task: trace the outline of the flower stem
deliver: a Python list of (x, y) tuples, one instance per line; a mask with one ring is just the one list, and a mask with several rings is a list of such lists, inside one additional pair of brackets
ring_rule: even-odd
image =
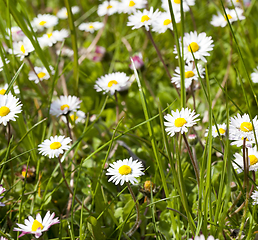
[(136, 221), (134, 225), (126, 234), (127, 235), (130, 237), (132, 236), (135, 231), (136, 231), (139, 226), (140, 215), (139, 206), (137, 200), (129, 183), (128, 182), (126, 183), (129, 191), (133, 199), (133, 200), (135, 203), (137, 215), (136, 216)]
[(185, 135), (185, 133), (182, 134), (187, 148), (187, 150), (189, 154), (192, 164), (194, 168), (195, 173), (197, 181), (198, 187), (200, 186), (199, 174), (197, 162), (195, 162), (193, 155), (190, 148), (189, 144)]
[[(150, 30), (148, 31), (146, 31), (146, 33), (155, 49), (159, 58), (162, 63), (167, 74), (170, 80), (171, 80), (172, 77), (164, 61), (160, 51), (159, 50), (156, 44), (155, 43), (151, 33)], [(180, 96), (180, 94), (177, 88), (176, 87), (176, 86), (173, 82), (173, 85), (175, 88), (179, 96)]]
[[(64, 171), (60, 158), (58, 157), (59, 164), (60, 166), (60, 170), (64, 181), (67, 188), (72, 196), (74, 195), (73, 190), (72, 190), (67, 182), (64, 172)], [(84, 209), (90, 213), (91, 213), (89, 209), (85, 206), (84, 205), (77, 197), (75, 194), (75, 198), (78, 203), (82, 206), (83, 206)]]

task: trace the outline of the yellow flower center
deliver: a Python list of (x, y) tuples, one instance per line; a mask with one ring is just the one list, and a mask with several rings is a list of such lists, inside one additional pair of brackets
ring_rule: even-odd
[(41, 72), (37, 74), (38, 78), (43, 78), (46, 74), (43, 72)]
[(131, 167), (127, 165), (122, 165), (124, 166), (121, 166), (118, 170), (121, 175), (127, 175), (131, 173), (132, 171)]
[(20, 49), (23, 53), (24, 55), (25, 53), (25, 49), (23, 44), (20, 48)]
[(252, 124), (249, 122), (243, 122), (242, 124), (241, 122), (240, 129), (240, 130), (244, 132), (248, 132), (253, 130)]
[(221, 128), (219, 128), (220, 135), (221, 134), (223, 134), (227, 131), (225, 129)]
[(135, 2), (134, 1), (130, 1), (129, 3), (129, 7), (133, 7), (135, 4)]
[(43, 226), (38, 220), (34, 220), (33, 224), (32, 225), (31, 231), (35, 231), (34, 232), (39, 228), (41, 228), (42, 231), (43, 227)]
[(44, 26), (46, 23), (46, 21), (41, 21), (39, 24), (39, 25)]
[(151, 19), (147, 16), (149, 15), (143, 15), (141, 19), (141, 22), (144, 22), (149, 20)]
[(112, 6), (110, 5), (108, 5), (107, 8), (108, 9), (112, 8)]
[(76, 118), (74, 114), (72, 115), (70, 115), (71, 120), (74, 121), (78, 119), (80, 117), (76, 116)]
[(67, 104), (63, 104), (65, 105), (62, 105), (60, 109), (63, 111), (66, 107), (67, 108), (69, 109), (69, 105)]
[(114, 83), (115, 85), (119, 83), (115, 80), (111, 80), (108, 84), (108, 86), (109, 88), (113, 86)]
[(54, 142), (50, 144), (50, 149), (53, 150), (58, 149), (62, 146), (60, 142)]
[[(230, 14), (227, 14), (227, 16), (229, 20), (233, 18), (232, 17)], [(227, 19), (225, 15), (224, 16), (224, 17), (227, 22)]]
[(188, 71), (186, 72), (185, 73), (185, 78), (190, 78), (194, 76), (195, 75), (193, 71)]
[(166, 19), (163, 23), (163, 25), (167, 25), (166, 26), (170, 24), (171, 22), (171, 20), (170, 19)]
[(153, 190), (154, 186), (154, 185), (151, 181), (147, 180), (149, 181), (145, 181), (144, 185), (144, 189), (148, 191), (150, 191), (152, 187)]
[(47, 33), (48, 38), (50, 38), (52, 35), (52, 33)]
[(9, 114), (10, 113), (10, 109), (7, 107), (6, 106), (2, 106), (1, 108), (0, 106), (0, 116), (3, 117)]
[(188, 122), (183, 118), (177, 118), (174, 123), (175, 127), (181, 127)]
[(248, 156), (250, 160), (250, 165), (253, 165), (257, 163), (258, 162), (258, 158), (254, 155), (250, 155)]
[(93, 25), (89, 25), (89, 28), (92, 29), (94, 28)]
[(181, 3), (181, 0), (174, 0), (174, 3), (179, 4)]
[(5, 89), (1, 89), (0, 92), (1, 95), (4, 95), (6, 91)]
[(199, 50), (199, 46), (196, 42), (192, 42), (188, 47), (188, 51), (191, 52), (191, 48), (193, 52), (195, 52)]

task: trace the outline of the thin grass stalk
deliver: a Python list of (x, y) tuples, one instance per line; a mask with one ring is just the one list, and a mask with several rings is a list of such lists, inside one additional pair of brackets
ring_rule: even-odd
[[(165, 193), (166, 197), (169, 197), (169, 192), (166, 181), (163, 168), (162, 165), (158, 151), (158, 149), (154, 134), (153, 129), (151, 122), (147, 122), (147, 126), (149, 134), (151, 141), (152, 147), (156, 162), (158, 166), (159, 171), (161, 176), (162, 183)], [(134, 64), (133, 60), (131, 59), (132, 64), (134, 71), (135, 76), (138, 84), (141, 100), (141, 102), (146, 120), (149, 120), (150, 118), (146, 100), (141, 84), (137, 71)], [(174, 220), (175, 222), (174, 214), (171, 214), (171, 219), (173, 224), (175, 223)], [(171, 202), (169, 200), (168, 204), (170, 208), (171, 206)], [(176, 234), (173, 228), (173, 234), (174, 238)]]
[(69, 26), (71, 32), (72, 48), (74, 53), (73, 57), (74, 59), (74, 64), (73, 75), (75, 84), (74, 85), (74, 91), (77, 92), (78, 92), (79, 74), (78, 54), (77, 39), (76, 30), (74, 24), (73, 15), (71, 9), (70, 1), (68, 0), (63, 1), (65, 2), (66, 10), (67, 8)]
[(132, 236), (135, 231), (136, 231), (139, 226), (138, 226), (140, 218), (140, 214), (139, 205), (136, 198), (134, 193), (129, 183), (127, 182), (126, 182), (128, 189), (132, 197), (135, 204), (136, 210), (136, 220), (134, 226), (125, 234), (128, 235), (130, 237)]

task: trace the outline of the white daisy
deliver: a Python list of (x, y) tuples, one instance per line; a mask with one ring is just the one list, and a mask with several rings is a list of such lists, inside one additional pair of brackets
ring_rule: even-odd
[(142, 172), (144, 169), (142, 163), (138, 160), (134, 160), (131, 156), (129, 159), (119, 160), (111, 164), (107, 171), (106, 175), (110, 175), (112, 176), (108, 179), (109, 183), (111, 180), (117, 186), (120, 182), (121, 187), (125, 182), (130, 182), (133, 184), (138, 182), (136, 178), (145, 174)]
[(92, 22), (88, 23), (84, 23), (80, 24), (78, 28), (79, 28), (79, 30), (93, 33), (93, 32), (98, 30), (102, 28), (104, 26), (103, 22)]
[[(76, 111), (70, 114), (69, 115), (73, 123), (74, 122), (75, 124), (80, 123), (86, 122), (85, 121), (86, 115), (83, 111), (79, 110), (77, 111)], [(61, 118), (66, 124), (67, 122), (67, 118), (64, 116), (62, 116)]]
[[(173, 30), (173, 24), (172, 26), (171, 16), (169, 12), (162, 12), (157, 19), (153, 21), (152, 26), (152, 31), (159, 33), (163, 33), (167, 31), (169, 29)], [(179, 23), (181, 19), (180, 13), (178, 12), (176, 12), (175, 15), (175, 19), (176, 23)]]
[(252, 193), (251, 198), (253, 199), (253, 203), (251, 204), (255, 205), (258, 204), (258, 191), (256, 190)]
[(237, 7), (241, 7), (241, 2), (243, 1), (239, 0), (227, 0), (227, 1), (231, 6), (233, 1), (233, 5)]
[[(189, 62), (188, 65), (186, 63), (185, 68), (185, 88), (188, 89), (191, 85), (193, 80), (198, 81), (199, 78), (197, 70), (193, 62)], [(181, 86), (181, 82), (180, 69), (181, 68), (177, 67), (173, 76), (171, 79), (171, 82), (175, 84), (177, 88), (180, 88)], [(197, 67), (201, 77), (202, 78), (204, 77), (205, 69), (199, 64), (197, 64)]]
[(15, 97), (11, 94), (7, 94), (9, 95), (0, 95), (0, 124), (2, 123), (5, 127), (7, 124), (7, 122), (11, 121), (9, 120), (16, 121), (17, 114), (19, 113), (22, 111), (21, 108), (22, 104), (20, 103), (19, 99)]
[[(0, 95), (4, 95), (6, 93), (6, 89), (7, 90), (9, 85), (7, 84), (3, 84), (5, 85), (1, 85), (0, 88)], [(19, 94), (20, 92), (19, 88), (17, 87), (19, 86), (13, 85), (13, 89), (15, 94)], [(11, 94), (10, 91), (9, 94)]]
[(22, 41), (25, 36), (25, 35), (21, 29), (19, 29), (21, 28), (17, 26), (13, 26), (13, 28), (12, 26), (10, 31), (10, 29), (6, 29), (7, 32), (9, 36), (6, 38), (10, 39), (10, 33), (12, 36), (12, 41)]
[[(220, 136), (225, 136), (226, 134), (226, 124), (224, 123), (222, 124), (217, 124), (218, 129), (220, 134)], [(212, 126), (212, 136), (215, 138), (219, 136), (216, 126), (214, 126), (216, 125)], [(204, 136), (207, 137), (208, 135), (209, 129), (207, 129)]]
[(136, 9), (141, 9), (146, 7), (147, 1), (148, 0), (122, 0), (122, 1), (119, 6), (118, 12), (121, 13), (126, 13), (130, 14), (136, 11)]
[(56, 52), (57, 56), (58, 55), (60, 54), (60, 50), (61, 52), (61, 56), (66, 57), (72, 57), (74, 53), (74, 51), (73, 50), (66, 47), (61, 48), (63, 49), (58, 49)]
[(251, 73), (251, 79), (253, 82), (254, 83), (258, 83), (258, 66), (256, 69), (255, 68), (253, 73)]
[[(205, 239), (204, 235), (199, 235), (201, 236), (195, 236), (194, 239), (193, 239), (192, 238), (188, 240), (206, 240)], [(207, 240), (218, 240), (220, 239), (216, 239), (212, 236), (208, 236)]]
[(161, 12), (159, 12), (158, 8), (154, 13), (153, 11), (153, 7), (151, 7), (149, 11), (145, 9), (142, 12), (138, 10), (134, 12), (134, 14), (129, 16), (128, 19), (127, 26), (132, 26), (132, 29), (137, 29), (143, 27), (141, 26), (145, 26), (145, 27), (148, 32), (149, 28), (149, 27), (152, 23), (152, 22), (157, 20)]
[(68, 30), (64, 29), (63, 29), (59, 31), (57, 30), (53, 31), (43, 35), (42, 37), (38, 38), (39, 43), (42, 48), (46, 47), (46, 46), (50, 47), (57, 43), (57, 42), (61, 42), (65, 40), (69, 35), (69, 34)]
[(201, 119), (195, 119), (200, 115), (195, 113), (194, 109), (193, 111), (187, 108), (181, 108), (183, 109), (179, 112), (178, 108), (176, 111), (171, 111), (171, 115), (169, 114), (163, 117), (169, 122), (164, 122), (164, 124), (166, 127), (165, 129), (169, 136), (173, 137), (177, 132), (181, 132), (181, 134), (188, 132), (188, 127), (191, 127), (196, 124), (196, 122), (200, 120)]
[[(30, 81), (35, 81), (35, 83), (39, 83), (39, 81), (46, 80), (47, 80), (51, 77), (50, 76), (46, 68), (44, 67), (34, 67), (35, 73), (34, 71), (30, 71), (29, 73), (29, 77), (28, 77)], [(49, 66), (50, 70), (51, 70), (51, 74), (54, 74), (54, 71), (52, 66)]]
[[(0, 57), (0, 73), (3, 69), (4, 65), (4, 63)], [(8, 64), (10, 61), (7, 59), (5, 59), (5, 64)]]
[[(4, 193), (6, 191), (5, 187), (4, 189), (2, 185), (0, 185), (0, 195)], [(5, 206), (5, 204), (1, 202), (0, 201), (0, 206)], [(0, 196), (0, 199), (4, 198), (2, 197), (4, 196)]]
[(242, 117), (238, 112), (237, 116), (235, 116), (230, 118), (229, 131), (229, 135), (231, 140), (238, 140), (243, 137), (243, 138), (254, 139), (254, 134), (253, 127), (254, 124), (256, 135), (258, 132), (258, 124), (257, 115), (253, 120), (253, 126), (252, 123), (251, 122), (248, 114), (244, 114)]
[(9, 49), (8, 52), (12, 54), (16, 55), (21, 58), (19, 59), (22, 60), (23, 60), (25, 56), (28, 56), (30, 52), (34, 51), (34, 48), (30, 40), (26, 37), (21, 41), (17, 42), (13, 42), (13, 49)]
[(103, 16), (107, 14), (108, 15), (112, 15), (116, 13), (117, 13), (119, 4), (119, 2), (114, 0), (109, 0), (111, 1), (105, 1), (101, 4), (98, 7), (97, 13), (99, 16)]
[(1, 236), (0, 240), (8, 240), (8, 239)]
[[(242, 147), (243, 145), (243, 141), (244, 137), (241, 137), (230, 134), (229, 139), (229, 140), (233, 140), (230, 145), (236, 145), (238, 147)], [(246, 138), (245, 143), (245, 147), (248, 148), (252, 148), (253, 146), (254, 143), (255, 145), (255, 140), (253, 137), (253, 140), (250, 136), (249, 138)], [(254, 135), (252, 136), (254, 137)]]
[(116, 92), (114, 91), (122, 91), (126, 90), (131, 86), (131, 82), (129, 81), (129, 77), (123, 72), (117, 72), (115, 73), (107, 74), (97, 79), (96, 83), (94, 86), (97, 92), (103, 91), (103, 94), (110, 92), (111, 96), (112, 95)]
[[(195, 4), (195, 0), (183, 0), (183, 11), (186, 12), (190, 10), (189, 6), (194, 6)], [(175, 15), (175, 12), (180, 12), (180, 6), (181, 0), (171, 0), (173, 11)], [(169, 12), (169, 5), (167, 0), (162, 0), (162, 8), (167, 11)]]
[(48, 14), (39, 14), (37, 17), (32, 20), (31, 24), (34, 29), (35, 27), (35, 30), (39, 30), (41, 31), (45, 28), (50, 28), (56, 26), (58, 23), (58, 18), (56, 16)]
[(68, 144), (72, 141), (69, 137), (65, 138), (65, 136), (51, 136), (49, 141), (49, 139), (44, 140), (40, 145), (39, 143), (38, 147), (39, 153), (43, 155), (43, 156), (47, 156), (48, 154), (49, 158), (51, 158), (58, 157), (59, 155), (64, 153), (64, 150), (66, 150), (70, 149), (70, 146)]
[(60, 98), (52, 102), (50, 108), (50, 114), (55, 116), (57, 117), (61, 115), (65, 115), (75, 111), (80, 107), (81, 100), (75, 96), (70, 96), (70, 95), (68, 96), (60, 96)]
[[(241, 14), (243, 14), (243, 10), (240, 8), (236, 7), (235, 9), (225, 9), (230, 23), (235, 22), (233, 21), (242, 20), (246, 18)], [(225, 15), (220, 13), (217, 14), (219, 15), (213, 15), (211, 22), (212, 25), (216, 27), (225, 27), (227, 24), (227, 19)]]
[(48, 230), (51, 226), (61, 222), (57, 219), (59, 218), (54, 218), (55, 214), (56, 213), (52, 213), (50, 216), (50, 211), (48, 211), (45, 216), (42, 222), (42, 218), (41, 215), (39, 213), (36, 215), (36, 219), (34, 221), (34, 218), (30, 216), (24, 221), (25, 225), (17, 223), (17, 224), (19, 228), (14, 228), (13, 231), (22, 231), (22, 234), (18, 237), (20, 237), (26, 234), (35, 234), (35, 237), (38, 238), (42, 235), (42, 232), (44, 232)]
[[(58, 14), (56, 14), (59, 19), (66, 19), (68, 18), (68, 14), (67, 9), (68, 8), (64, 7), (60, 9), (57, 13)], [(71, 8), (72, 14), (75, 14), (79, 12), (79, 8), (78, 6), (74, 6), (72, 7)]]
[[(249, 148), (248, 151), (248, 158), (249, 170), (252, 171), (257, 171), (258, 167), (258, 152), (256, 148), (256, 147), (252, 148)], [(235, 163), (233, 161), (233, 166), (235, 170), (239, 173), (243, 171), (244, 167), (243, 160), (243, 156), (238, 153), (236, 153), (234, 154), (235, 160), (234, 159)], [(242, 150), (241, 150), (242, 152), (244, 151)]]
[[(195, 59), (199, 59), (203, 61), (203, 62), (207, 62), (207, 61), (204, 56), (208, 56), (210, 55), (208, 52), (213, 50), (213, 41), (211, 37), (207, 37), (205, 32), (201, 32), (198, 36), (196, 31), (194, 32), (186, 33), (184, 37), (184, 42), (183, 40), (184, 48), (184, 58), (187, 62), (191, 61), (195, 61), (192, 55), (191, 50), (192, 49)], [(176, 46), (174, 49), (174, 53), (178, 55), (177, 51)], [(179, 40), (180, 44), (181, 45), (181, 39)], [(180, 50), (182, 47), (180, 46)], [(178, 56), (175, 57), (178, 58)]]

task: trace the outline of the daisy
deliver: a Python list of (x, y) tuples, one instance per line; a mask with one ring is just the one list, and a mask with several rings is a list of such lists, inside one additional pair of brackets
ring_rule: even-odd
[[(131, 58), (134, 63), (136, 69), (139, 69), (144, 66), (143, 57), (141, 53), (137, 53), (139, 54), (136, 54), (133, 56)], [(131, 64), (130, 62), (129, 67), (132, 71), (133, 69), (132, 62)]]
[(133, 184), (138, 182), (136, 178), (145, 174), (142, 172), (144, 169), (142, 163), (138, 160), (133, 160), (132, 156), (129, 159), (119, 160), (111, 164), (107, 171), (106, 175), (110, 175), (112, 176), (108, 179), (109, 183), (111, 180), (117, 186), (120, 182), (121, 187), (125, 182), (130, 182)]
[(243, 1), (239, 0), (227, 0), (227, 1), (231, 6), (233, 1), (233, 5), (239, 7), (241, 7), (241, 2)]
[[(213, 50), (213, 41), (211, 37), (207, 37), (205, 32), (201, 32), (198, 36), (196, 31), (194, 32), (186, 33), (184, 37), (184, 42), (183, 40), (184, 48), (184, 58), (187, 62), (191, 61), (195, 61), (192, 55), (191, 50), (192, 49), (195, 59), (199, 59), (203, 61), (203, 62), (207, 62), (207, 61), (204, 56), (208, 56), (210, 55), (208, 52)], [(174, 53), (177, 54), (177, 50), (175, 46), (174, 51)], [(181, 44), (181, 38), (180, 40), (180, 46)], [(175, 57), (178, 58), (178, 56)]]
[(43, 35), (42, 37), (38, 38), (39, 43), (42, 48), (46, 47), (46, 46), (50, 47), (57, 43), (57, 42), (61, 42), (65, 40), (69, 35), (69, 32), (65, 29), (63, 29), (59, 31), (57, 30), (53, 31)]
[(74, 51), (73, 50), (66, 47), (61, 48), (63, 49), (58, 49), (56, 52), (57, 55), (60, 55), (61, 53), (61, 56), (66, 57), (72, 57), (74, 53)]
[(25, 56), (28, 56), (30, 52), (34, 51), (34, 48), (29, 38), (25, 37), (22, 41), (17, 42), (13, 42), (13, 49), (8, 49), (9, 53), (16, 55), (21, 58), (19, 59), (22, 60), (23, 60)]
[[(6, 189), (1, 186), (3, 185), (0, 185), (0, 195), (4, 193), (6, 190)], [(1, 202), (0, 201), (0, 206), (5, 206), (5, 204)], [(0, 196), (0, 199), (4, 198), (2, 197), (4, 196)]]
[(98, 7), (97, 13), (99, 16), (103, 16), (107, 14), (108, 15), (112, 15), (116, 13), (117, 13), (119, 4), (119, 2), (114, 0), (109, 0), (111, 1), (105, 1), (101, 4)]
[[(35, 83), (39, 83), (39, 81), (46, 80), (47, 80), (51, 77), (50, 76), (46, 68), (44, 67), (34, 67), (35, 73), (34, 71), (30, 71), (29, 74), (29, 80), (31, 81), (35, 81)], [(49, 67), (51, 71), (51, 74), (55, 73), (54, 72), (53, 68), (54, 67), (50, 66)]]
[[(243, 14), (243, 10), (240, 8), (236, 7), (235, 9), (227, 9), (226, 7), (225, 11), (226, 11), (229, 22), (231, 23), (238, 20), (242, 20), (246, 18), (241, 14)], [(224, 27), (228, 24), (226, 16), (224, 14), (218, 13), (218, 15), (213, 15), (212, 19), (211, 24), (216, 27)]]
[[(199, 235), (201, 236), (195, 236), (195, 238), (193, 239), (192, 238), (188, 240), (206, 240), (205, 239), (204, 235)], [(208, 236), (207, 240), (214, 240), (216, 239), (212, 236)], [(216, 240), (218, 240), (217, 238)]]
[[(171, 20), (171, 16), (169, 12), (162, 12), (157, 19), (153, 21), (152, 26), (152, 31), (159, 33), (163, 33), (167, 31), (168, 29), (173, 30), (172, 22)], [(175, 15), (175, 19), (176, 23), (179, 23), (181, 19), (180, 13), (178, 12), (176, 12)]]
[(251, 79), (253, 82), (254, 83), (258, 83), (258, 66), (256, 69), (255, 68), (253, 73), (251, 73)]
[(14, 231), (22, 231), (22, 233), (19, 237), (23, 236), (26, 234), (35, 234), (35, 237), (38, 238), (42, 235), (42, 232), (44, 232), (48, 230), (52, 225), (60, 223), (59, 219), (58, 218), (54, 218), (55, 214), (56, 213), (52, 213), (50, 216), (50, 211), (48, 211), (45, 216), (42, 222), (42, 216), (38, 213), (36, 216), (36, 217), (35, 221), (34, 218), (30, 216), (24, 221), (25, 225), (17, 223), (17, 224), (19, 228), (14, 228)]
[(148, 0), (133, 0), (135, 1), (129, 0), (122, 0), (122, 1), (119, 6), (118, 12), (121, 13), (126, 13), (130, 14), (136, 11), (136, 9), (141, 9), (146, 7), (147, 1)]
[[(183, 0), (183, 12), (186, 12), (190, 10), (189, 6), (194, 6), (195, 4), (195, 0)], [(181, 0), (171, 0), (171, 2), (174, 13), (175, 15), (175, 12), (180, 12), (180, 6)], [(167, 0), (162, 0), (162, 8), (167, 11), (169, 12), (170, 11), (169, 9), (169, 5)]]
[(8, 240), (8, 239), (1, 236), (0, 240)]
[[(258, 167), (258, 152), (256, 148), (256, 147), (252, 148), (249, 148), (248, 151), (248, 160), (249, 170), (252, 171), (257, 171)], [(238, 153), (235, 153), (234, 155), (235, 159), (233, 163), (233, 166), (234, 168), (237, 172), (238, 173), (242, 172), (244, 168), (243, 160), (243, 156)]]
[[(3, 69), (4, 65), (4, 63), (0, 57), (0, 73)], [(5, 64), (8, 64), (10, 61), (7, 59), (5, 59)]]
[(251, 204), (255, 205), (258, 204), (258, 191), (254, 191), (251, 196), (252, 200), (253, 198), (253, 203)]
[(242, 117), (238, 112), (237, 116), (236, 116), (230, 118), (229, 131), (230, 139), (233, 140), (238, 140), (243, 137), (243, 138), (254, 139), (254, 134), (253, 127), (254, 124), (255, 130), (255, 132), (258, 133), (258, 123), (257, 116), (253, 119), (253, 126), (252, 124), (251, 122), (248, 114), (244, 114)]
[[(221, 136), (225, 136), (226, 134), (226, 124), (224, 123), (222, 124), (217, 124), (218, 129)], [(212, 136), (215, 138), (219, 136), (216, 126), (214, 126), (216, 125), (212, 126)], [(208, 135), (209, 129), (207, 129), (204, 136), (207, 137)]]
[(11, 27), (11, 31), (10, 29), (6, 29), (6, 30), (8, 34), (9, 35), (8, 37), (6, 38), (10, 39), (10, 37), (9, 36), (11, 35), (12, 35), (12, 41), (22, 41), (25, 36), (25, 34), (23, 32), (20, 28), (21, 27), (16, 26), (12, 26), (14, 27)]
[[(239, 147), (243, 146), (243, 141), (244, 137), (234, 136), (236, 135), (230, 135), (229, 138), (229, 140), (233, 140), (230, 145), (237, 145), (235, 146)], [(250, 136), (249, 138), (246, 138), (245, 145), (246, 148), (252, 148), (253, 144), (255, 144), (255, 140), (253, 137), (253, 140)]]
[(47, 156), (48, 154), (49, 158), (51, 158), (58, 157), (59, 155), (64, 153), (64, 150), (66, 150), (70, 149), (70, 146), (68, 144), (72, 141), (69, 137), (65, 138), (65, 136), (59, 136), (55, 135), (57, 136), (51, 136), (50, 139), (43, 140), (45, 141), (40, 144), (38, 146), (39, 153), (43, 155), (43, 156)]
[(98, 30), (102, 28), (104, 26), (103, 22), (91, 22), (89, 23), (84, 23), (80, 24), (78, 28), (79, 28), (79, 30), (88, 32), (93, 33), (93, 32)]
[(50, 28), (56, 26), (58, 23), (58, 18), (56, 16), (48, 14), (40, 14), (35, 18), (33, 19), (31, 24), (34, 29), (35, 27), (35, 30), (39, 30), (41, 31), (45, 28)]
[[(77, 111), (76, 111), (69, 115), (73, 123), (74, 122), (75, 124), (79, 123), (81, 123), (85, 122), (85, 120), (86, 116), (84, 112), (80, 110), (79, 110)], [(66, 124), (67, 122), (67, 118), (64, 116), (62, 116), (61, 118)]]
[[(193, 80), (198, 81), (199, 78), (197, 70), (193, 62), (189, 62), (188, 66), (186, 63), (185, 68), (185, 88), (188, 89), (191, 85)], [(177, 88), (180, 88), (181, 86), (181, 82), (180, 69), (181, 68), (177, 67), (173, 76), (171, 79), (171, 82), (175, 84)], [(205, 69), (199, 64), (197, 64), (197, 66), (199, 73), (202, 79), (204, 77)]]
[(151, 7), (149, 11), (145, 9), (142, 12), (138, 10), (134, 12), (134, 14), (129, 16), (128, 19), (127, 26), (132, 26), (132, 29), (137, 29), (142, 27), (144, 25), (147, 31), (149, 30), (149, 26), (151, 25), (153, 21), (156, 21), (160, 14), (159, 10), (155, 10), (157, 11), (153, 12), (153, 7)]
[[(58, 14), (56, 14), (59, 19), (66, 19), (68, 18), (68, 14), (67, 9), (68, 8), (64, 7), (60, 9), (57, 13)], [(71, 8), (72, 14), (75, 14), (79, 12), (79, 8), (78, 6), (74, 6), (72, 7)]]
[(22, 104), (20, 103), (19, 99), (15, 97), (11, 94), (7, 94), (9, 95), (0, 95), (0, 124), (2, 123), (5, 127), (7, 124), (7, 122), (11, 121), (9, 120), (16, 121), (17, 114), (19, 113), (22, 111), (21, 108)]
[(68, 96), (60, 96), (60, 98), (52, 102), (50, 108), (50, 114), (55, 116), (57, 117), (61, 115), (65, 115), (75, 111), (80, 107), (81, 100), (75, 96), (70, 96), (70, 95)]
[(165, 129), (169, 136), (173, 137), (177, 132), (181, 132), (181, 134), (188, 132), (188, 127), (191, 127), (196, 124), (196, 122), (200, 120), (201, 119), (195, 119), (200, 115), (195, 113), (194, 109), (193, 111), (187, 108), (181, 108), (183, 109), (179, 112), (178, 108), (176, 111), (171, 111), (171, 115), (169, 114), (167, 114), (164, 118), (169, 122), (164, 122), (164, 124), (166, 127)]
[[(1, 85), (0, 88), (0, 95), (4, 95), (6, 93), (6, 89), (7, 90), (9, 85), (7, 84), (3, 84), (5, 85)], [(13, 85), (13, 89), (15, 94), (19, 94), (20, 92), (19, 88), (17, 87), (19, 86)]]
[(115, 73), (107, 74), (97, 79), (96, 83), (94, 86), (97, 92), (103, 91), (103, 95), (104, 94), (109, 92), (112, 96), (115, 92), (116, 91), (123, 91), (129, 88), (131, 84), (130, 80), (129, 82), (129, 77), (123, 72), (117, 72)]

